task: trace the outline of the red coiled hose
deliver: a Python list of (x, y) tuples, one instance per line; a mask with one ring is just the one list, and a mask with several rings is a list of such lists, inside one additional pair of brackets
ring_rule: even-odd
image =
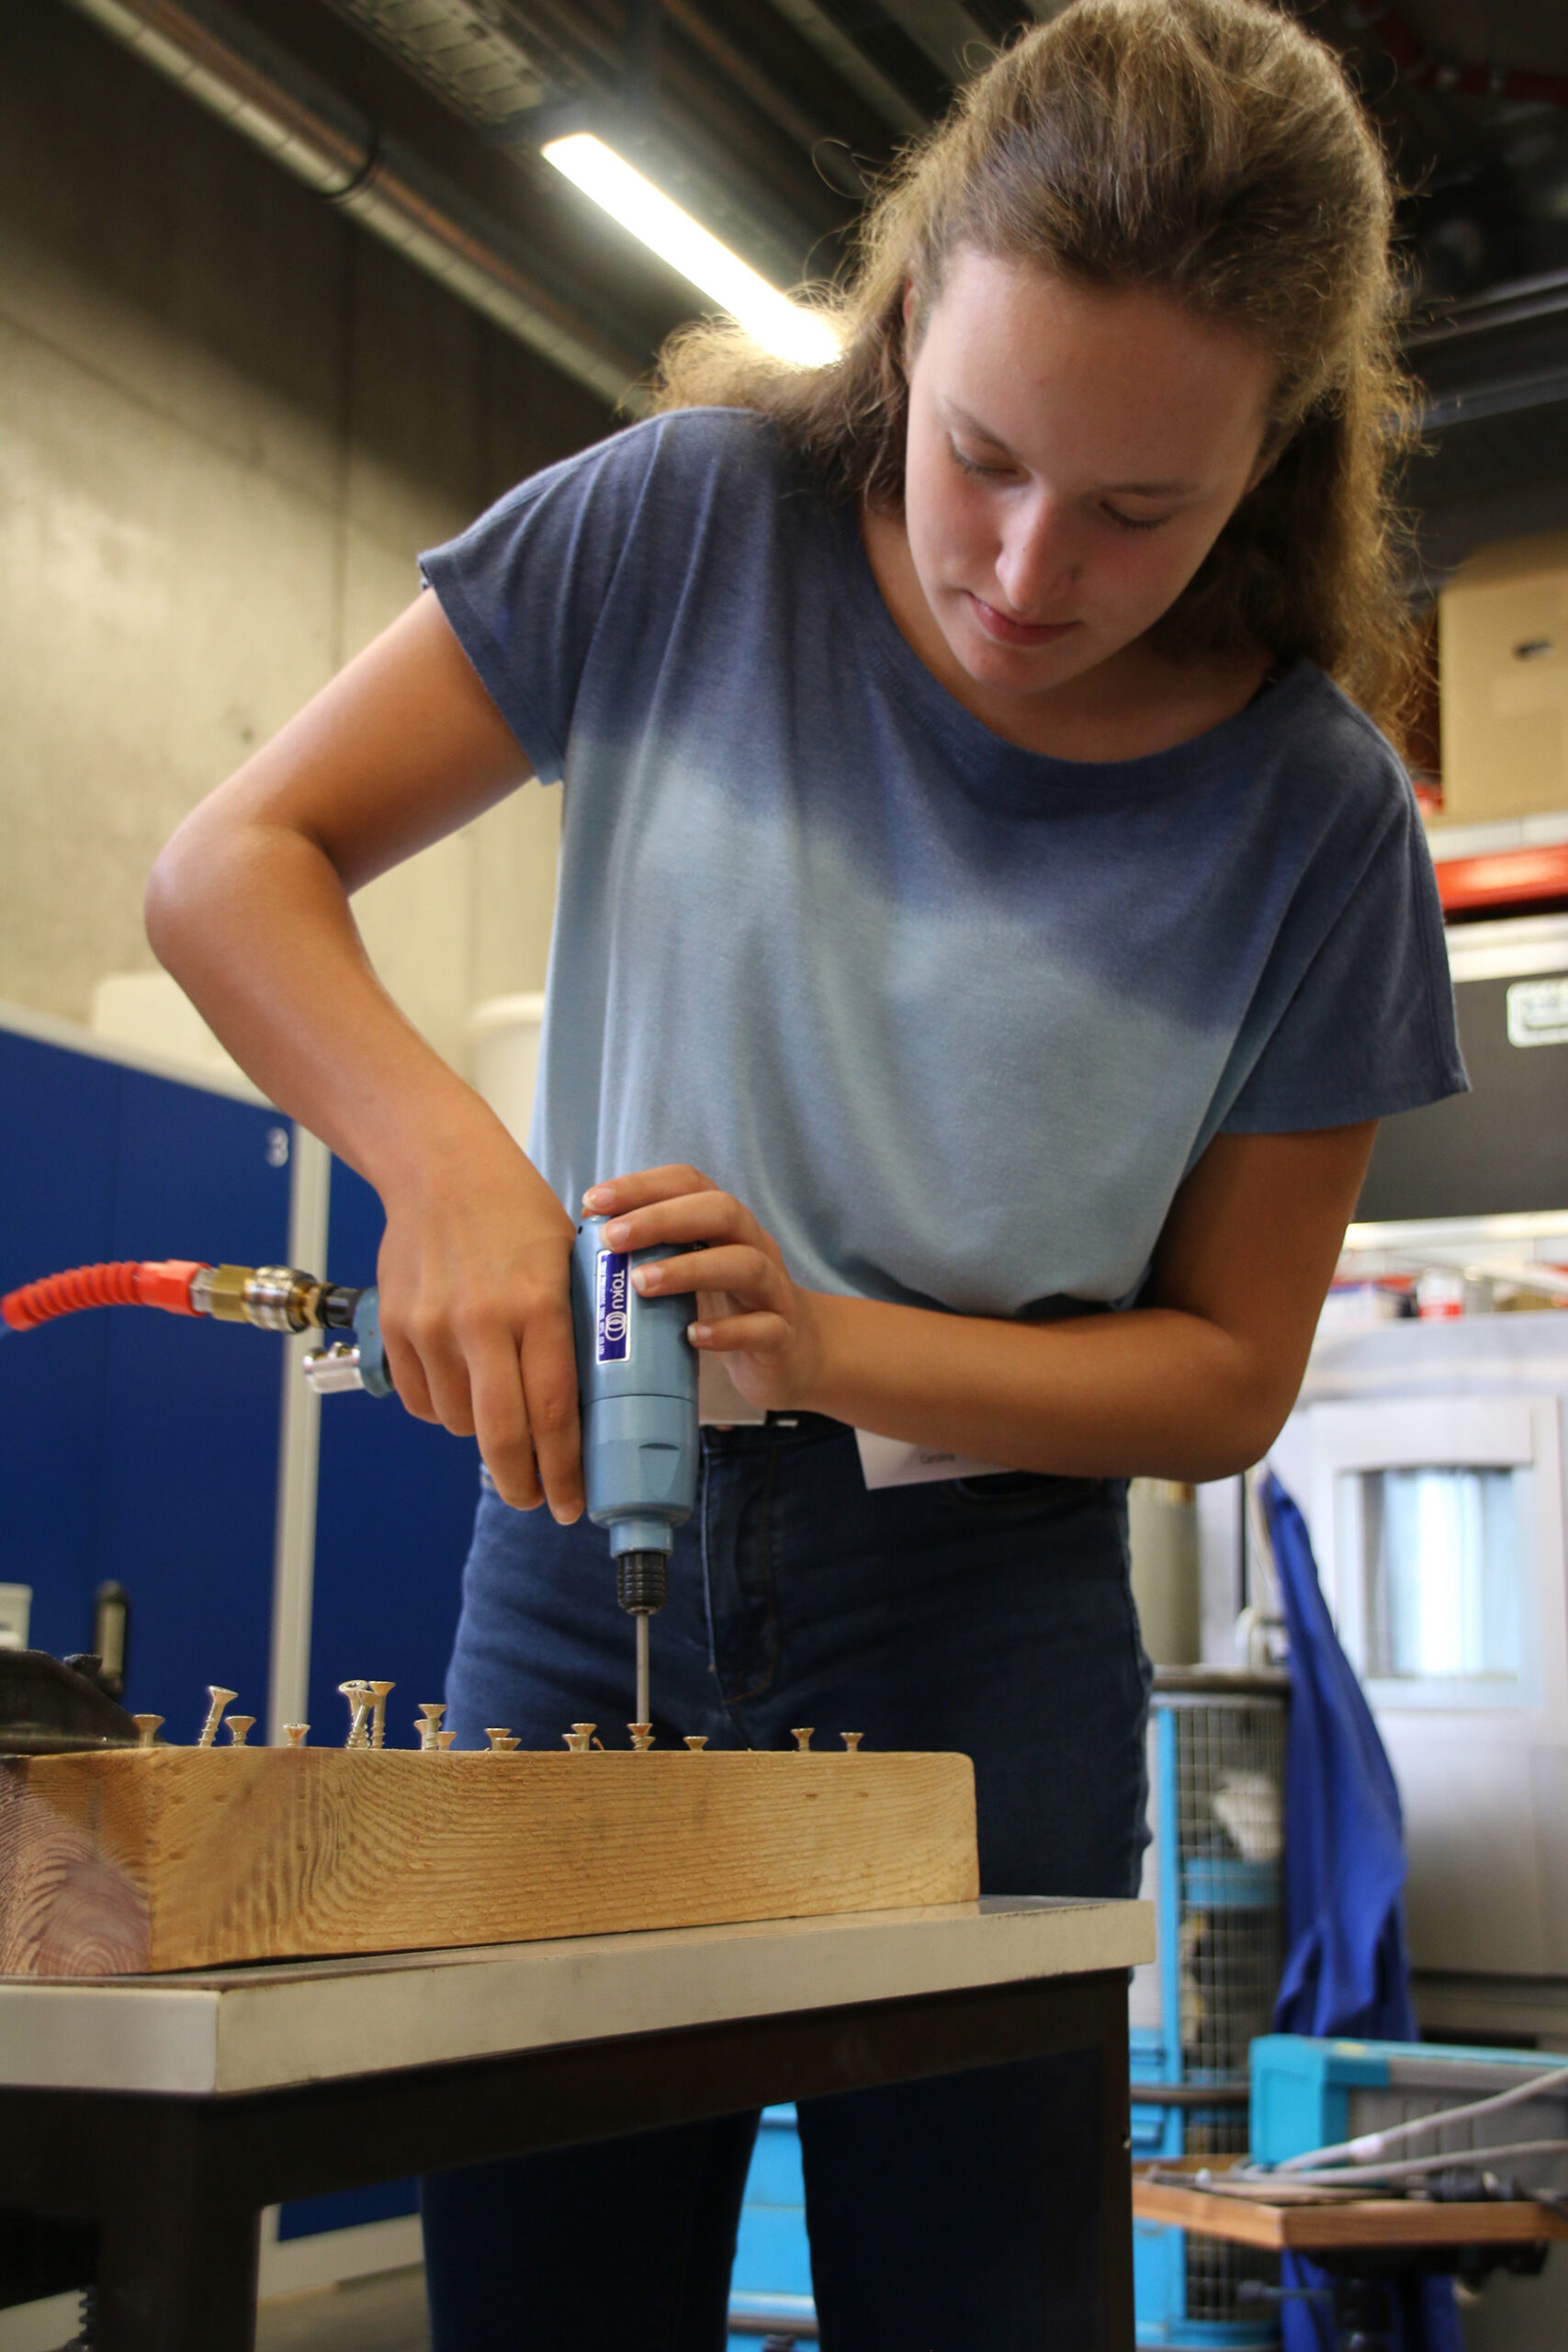
[(204, 1261), (112, 1261), (79, 1268), (35, 1281), (0, 1297), (0, 1318), (11, 1330), (23, 1331), (69, 1313), (100, 1306), (142, 1305), (192, 1317), (200, 1312), (190, 1301), (191, 1280), (206, 1269)]

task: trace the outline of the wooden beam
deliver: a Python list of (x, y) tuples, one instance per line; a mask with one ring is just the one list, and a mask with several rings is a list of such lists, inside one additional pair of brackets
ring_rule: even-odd
[(1342, 2248), (1532, 2243), (1568, 2237), (1568, 2221), (1526, 2199), (1506, 2202), (1441, 2203), (1370, 2197), (1328, 2203), (1284, 2203), (1151, 2181), (1134, 2170), (1133, 2208), (1135, 2219), (1171, 2224), (1232, 2243), (1274, 2251)]
[(973, 1899), (978, 1891), (972, 1764), (960, 1755), (713, 1752), (467, 1753), (163, 1747), (6, 1760), (0, 1767), (0, 1972), (60, 1976), (159, 1972), (278, 1958), (412, 1950), (913, 1906)]

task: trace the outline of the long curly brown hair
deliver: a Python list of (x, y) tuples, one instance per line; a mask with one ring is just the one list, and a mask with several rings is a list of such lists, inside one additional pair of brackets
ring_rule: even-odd
[[(1334, 55), (1288, 17), (1256, 0), (1075, 0), (1058, 17), (1021, 37), (964, 90), (947, 119), (903, 154), (867, 210), (848, 283), (820, 301), (840, 334), (840, 356), (816, 369), (769, 357), (731, 322), (705, 319), (677, 331), (662, 350), (655, 405), (733, 404), (766, 413), (830, 496), (896, 507), (903, 497), (908, 356), (960, 249), (1034, 264), (1089, 287), (1167, 290), (1202, 321), (1241, 330), (1269, 353), (1277, 370), (1264, 480), (1238, 506), (1201, 569), (1156, 628), (1160, 646), (1176, 654), (1237, 650), (1312, 658), (1397, 737), (1412, 684), (1415, 643), (1402, 582), (1409, 543), (1393, 489), (1415, 430), (1413, 390), (1396, 357), (1400, 284), (1390, 251), (1394, 198), (1379, 144)], [(906, 287), (914, 290), (913, 343), (903, 321)]]

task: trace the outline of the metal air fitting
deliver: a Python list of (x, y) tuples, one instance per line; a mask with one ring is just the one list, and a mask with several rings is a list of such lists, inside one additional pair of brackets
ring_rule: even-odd
[(361, 1389), (364, 1384), (360, 1367), (360, 1351), (357, 1345), (336, 1342), (325, 1349), (310, 1352), (304, 1358), (303, 1372), (309, 1385), (319, 1396)]
[(288, 1333), (298, 1332), (318, 1325), (321, 1285), (315, 1276), (290, 1267), (204, 1266), (191, 1280), (190, 1299), (193, 1309), (219, 1319), (249, 1323), (256, 1328)]

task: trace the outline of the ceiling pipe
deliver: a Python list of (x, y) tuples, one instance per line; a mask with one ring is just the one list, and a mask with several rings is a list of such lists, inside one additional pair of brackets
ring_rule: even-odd
[(282, 164), (321, 198), (349, 214), (471, 306), (612, 406), (635, 405), (638, 362), (547, 288), (506, 246), (500, 224), (482, 216), (453, 185), (219, 0), (68, 0), (70, 5)]

